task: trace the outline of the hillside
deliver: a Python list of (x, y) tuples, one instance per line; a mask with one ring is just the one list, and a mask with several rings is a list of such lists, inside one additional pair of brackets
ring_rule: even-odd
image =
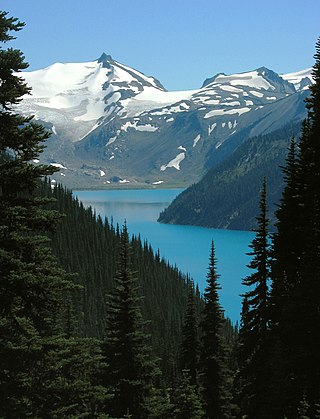
[(263, 177), (266, 176), (268, 188), (268, 200), (270, 212), (271, 224), (275, 222), (274, 212), (280, 199), (284, 184), (282, 178), (281, 168), (284, 164), (289, 144), (292, 137), (299, 137), (300, 124), (294, 124), (268, 134), (251, 138), (245, 142), (228, 158), (222, 163), (208, 172), (201, 181), (188, 188), (177, 197), (166, 210), (161, 213), (158, 221), (165, 223), (178, 224), (186, 224), (217, 228), (222, 228), (242, 230), (250, 230), (256, 227), (256, 219), (260, 193)]
[[(80, 335), (102, 339), (106, 333), (106, 316), (109, 294), (113, 284), (113, 278), (116, 268), (120, 242), (119, 227), (110, 225), (107, 221), (95, 216), (91, 208), (85, 209), (81, 203), (73, 197), (71, 192), (64, 189), (61, 185), (51, 189), (48, 183), (43, 183), (41, 187), (41, 195), (52, 197), (57, 201), (49, 206), (57, 210), (64, 215), (57, 227), (56, 233), (51, 236), (53, 252), (57, 257), (62, 266), (69, 272), (77, 274), (74, 280), (84, 288), (75, 295), (74, 305)], [(148, 243), (142, 243), (138, 237), (131, 239), (132, 251), (132, 267), (138, 273), (140, 290), (143, 297), (143, 314), (145, 319), (149, 320), (148, 331), (151, 335), (152, 346), (156, 356), (162, 359), (161, 367), (165, 375), (170, 373), (177, 361), (177, 355), (181, 339), (181, 332), (188, 292), (187, 277), (171, 266), (152, 250)]]

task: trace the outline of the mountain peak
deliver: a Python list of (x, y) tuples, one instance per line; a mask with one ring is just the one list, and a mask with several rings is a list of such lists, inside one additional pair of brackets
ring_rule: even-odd
[(218, 73), (212, 77), (206, 79), (203, 83), (201, 87), (202, 88), (203, 88), (215, 81), (216, 78), (222, 75), (222, 76), (226, 76), (226, 74), (222, 72), (221, 72), (219, 73)]
[(112, 56), (107, 54), (104, 51), (99, 58), (98, 57), (98, 61), (97, 59), (98, 63), (102, 63), (108, 61), (113, 61), (113, 60)]

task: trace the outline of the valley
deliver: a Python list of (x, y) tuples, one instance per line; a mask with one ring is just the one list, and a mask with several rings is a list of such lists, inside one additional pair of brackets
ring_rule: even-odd
[(106, 217), (115, 224), (123, 225), (126, 219), (130, 235), (140, 236), (142, 241), (146, 241), (151, 245), (155, 252), (159, 251), (161, 256), (173, 266), (177, 266), (184, 274), (188, 274), (198, 285), (201, 293), (205, 289), (208, 259), (208, 249), (212, 240), (215, 242), (218, 262), (217, 269), (221, 276), (220, 280), (221, 288), (219, 295), (227, 317), (231, 319), (234, 324), (240, 320), (241, 304), (241, 294), (245, 291), (239, 278), (243, 278), (250, 272), (246, 267), (250, 259), (246, 254), (249, 250), (248, 246), (255, 233), (247, 231), (229, 231), (198, 227), (178, 225), (168, 225), (157, 223), (158, 214), (183, 190), (179, 189), (162, 190), (118, 190), (74, 191), (73, 194), (87, 207), (91, 206), (102, 218)]

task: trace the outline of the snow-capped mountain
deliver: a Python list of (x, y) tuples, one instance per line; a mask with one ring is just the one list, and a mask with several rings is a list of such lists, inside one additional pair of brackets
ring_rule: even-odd
[(28, 115), (32, 114), (53, 132), (41, 160), (62, 167), (60, 175), (65, 183), (73, 187), (101, 186), (112, 183), (186, 185), (198, 180), (208, 168), (220, 161), (232, 152), (247, 138), (275, 130), (286, 124), (301, 120), (305, 115), (304, 99), (308, 94), (308, 86), (312, 83), (311, 69), (279, 76), (273, 71), (263, 67), (252, 71), (231, 75), (219, 74), (206, 80), (200, 89), (188, 91), (167, 92), (159, 81), (112, 59), (109, 55), (103, 54), (98, 60), (84, 63), (56, 64), (44, 69), (22, 74), (33, 91), (18, 106), (19, 112)]

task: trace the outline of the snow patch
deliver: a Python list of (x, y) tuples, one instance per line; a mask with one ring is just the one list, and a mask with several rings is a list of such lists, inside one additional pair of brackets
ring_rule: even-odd
[(50, 165), (61, 169), (67, 169), (65, 166), (59, 163), (50, 163)]
[(228, 106), (240, 106), (240, 102), (238, 101), (231, 101), (229, 102), (224, 102), (223, 105)]
[(106, 174), (103, 170), (99, 170), (101, 178), (102, 177), (106, 175)]
[(250, 108), (246, 107), (242, 108), (238, 108), (232, 109), (225, 110), (227, 109), (221, 109), (209, 111), (205, 116), (204, 114), (204, 118), (210, 118), (216, 116), (220, 116), (228, 114), (229, 115), (233, 114), (237, 114), (241, 115), (242, 114), (250, 111)]
[(158, 130), (158, 127), (153, 126), (149, 124), (145, 124), (147, 125), (138, 125), (134, 128), (139, 131), (143, 131), (154, 132)]
[(216, 126), (218, 124), (214, 123), (211, 125), (209, 125), (208, 130), (208, 135), (210, 136), (212, 132)]
[(255, 96), (259, 98), (262, 98), (264, 95), (262, 93), (254, 91), (250, 91), (250, 95), (251, 93), (254, 97)]
[[(197, 102), (206, 104), (207, 105), (219, 105), (220, 101), (217, 99), (208, 98), (207, 96), (198, 96), (192, 100), (196, 103), (198, 103)], [(209, 95), (209, 92), (208, 93)]]
[(164, 183), (164, 181), (162, 180), (158, 181), (156, 181), (151, 184), (155, 185), (158, 185)]
[(177, 169), (175, 170), (180, 170), (180, 164), (185, 158), (185, 153), (179, 153), (177, 156), (166, 165), (162, 165), (160, 168), (161, 171), (165, 171), (168, 168), (172, 168), (170, 167)]
[[(296, 90), (299, 90), (301, 86), (301, 82), (304, 78), (308, 78), (311, 82), (314, 82), (312, 75), (312, 68), (307, 68), (307, 69), (292, 73), (285, 74), (281, 74), (280, 77), (287, 81), (291, 83), (295, 86)], [(304, 87), (308, 89), (308, 86)]]
[(138, 125), (138, 121), (127, 121), (121, 128), (121, 130), (127, 132), (128, 128), (130, 128), (134, 129), (138, 131), (143, 131), (154, 132), (158, 130), (158, 127), (155, 127), (149, 124), (142, 125)]
[(238, 88), (232, 86), (226, 85), (227, 86), (222, 85), (220, 88), (221, 90), (229, 92), (242, 93), (242, 90)]
[[(230, 83), (230, 87), (237, 86), (242, 86), (251, 87), (259, 89), (270, 89), (274, 90), (274, 86), (273, 86), (262, 76), (265, 74), (259, 74), (257, 70), (249, 72), (241, 73), (237, 73), (229, 76), (221, 74), (215, 79), (215, 83)], [(222, 89), (222, 90), (226, 90), (222, 88), (226, 86), (221, 86)]]
[(186, 152), (187, 151), (186, 148), (182, 147), (184, 146), (179, 146), (178, 149), (179, 149)]
[(198, 134), (193, 141), (193, 147), (195, 147), (200, 139), (202, 137), (200, 136), (202, 135)]
[(108, 141), (106, 145), (107, 146), (108, 146), (114, 142), (116, 141), (117, 137), (118, 136), (113, 136), (115, 137), (111, 137)]

